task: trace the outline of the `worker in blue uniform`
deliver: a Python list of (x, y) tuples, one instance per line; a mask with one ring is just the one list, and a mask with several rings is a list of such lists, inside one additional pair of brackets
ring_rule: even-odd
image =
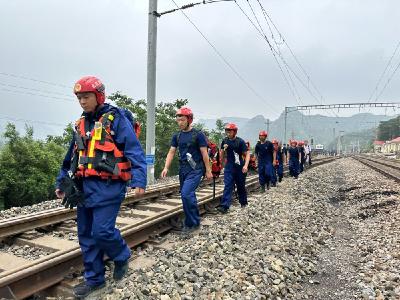
[[(146, 185), (146, 167), (145, 156), (138, 139), (135, 134), (131, 121), (127, 116), (127, 111), (105, 103), (105, 89), (103, 83), (97, 78), (93, 76), (87, 76), (80, 79), (74, 86), (74, 91), (83, 110), (80, 120), (76, 121), (74, 135), (64, 160), (56, 184), (56, 194), (58, 198), (63, 198), (65, 204), (71, 208), (77, 204), (77, 216), (78, 238), (82, 253), (84, 265), (84, 282), (74, 287), (73, 291), (76, 297), (82, 298), (105, 285), (105, 272), (104, 255), (114, 261), (114, 267), (113, 279), (118, 280), (122, 279), (128, 270), (128, 261), (131, 255), (131, 251), (119, 232), (115, 227), (118, 211), (128, 189), (135, 188), (135, 194), (140, 195), (144, 193)], [(72, 183), (75, 192), (82, 195), (79, 202), (68, 194)]]
[(289, 144), (290, 146), (287, 151), (288, 152), (288, 156), (287, 160), (289, 167), (289, 174), (296, 179), (298, 178), (299, 172), (299, 166), (301, 158), (299, 150), (297, 146), (297, 141), (295, 140), (290, 140)]
[[(250, 159), (250, 153), (244, 140), (237, 136), (238, 127), (233, 123), (228, 123), (225, 127), (226, 138), (221, 142), (221, 162), (226, 158), (224, 169), (224, 191), (220, 203), (217, 207), (217, 210), (222, 213), (227, 213), (231, 205), (234, 187), (236, 184), (239, 201), (242, 208), (246, 207), (248, 204), (247, 197), (247, 193), (245, 185), (245, 176), (247, 172)], [(245, 159), (242, 159), (244, 155)]]
[(272, 181), (275, 185), (277, 181), (281, 182), (283, 177), (283, 169), (284, 155), (282, 151), (281, 145), (278, 140), (274, 139), (273, 138), (272, 142), (274, 149), (276, 160), (275, 159), (275, 164), (273, 172), (273, 179)]
[(211, 166), (210, 168), (207, 144), (207, 140), (203, 132), (195, 129), (192, 126), (194, 116), (192, 110), (187, 107), (181, 107), (176, 113), (176, 118), (180, 131), (172, 136), (171, 146), (166, 158), (165, 166), (160, 177), (166, 177), (177, 149), (179, 150), (179, 172), (180, 190), (185, 216), (184, 225), (182, 229), (182, 234), (189, 234), (199, 228), (200, 224), (200, 216), (195, 192), (199, 185), (204, 174), (208, 180), (212, 179)]
[(276, 155), (274, 151), (273, 144), (267, 139), (268, 133), (264, 130), (259, 132), (259, 140), (255, 147), (255, 153), (257, 157), (258, 163), (258, 170), (260, 187), (260, 191), (263, 193), (265, 192), (265, 188), (269, 189), (271, 182), (274, 187), (276, 184), (276, 180), (274, 183), (274, 170)]

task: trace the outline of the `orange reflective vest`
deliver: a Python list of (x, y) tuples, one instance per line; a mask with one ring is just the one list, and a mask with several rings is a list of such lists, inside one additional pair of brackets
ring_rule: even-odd
[(114, 119), (112, 112), (107, 112), (96, 122), (94, 127), (90, 132), (88, 129), (88, 122), (83, 115), (75, 124), (75, 155), (78, 155), (77, 164), (75, 175), (78, 177), (86, 177), (95, 176), (103, 179), (107, 179), (129, 181), (131, 178), (131, 163), (124, 155), (123, 151), (119, 150), (114, 141), (111, 130), (111, 123)]

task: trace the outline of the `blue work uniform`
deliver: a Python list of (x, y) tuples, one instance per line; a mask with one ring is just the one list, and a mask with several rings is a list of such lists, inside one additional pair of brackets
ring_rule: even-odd
[[(171, 142), (171, 147), (178, 148), (179, 152), (179, 176), (181, 197), (186, 220), (184, 222), (186, 227), (196, 227), (200, 225), (200, 216), (195, 192), (198, 187), (205, 172), (205, 168), (202, 155), (199, 147), (207, 147), (207, 141), (204, 133), (195, 129), (193, 129), (187, 132), (181, 131), (173, 135)], [(187, 153), (191, 154), (195, 166), (191, 166), (187, 157)]]
[[(222, 141), (221, 145), (221, 149), (224, 149), (224, 144), (229, 145), (228, 146), (225, 152), (226, 163), (224, 169), (224, 190), (223, 195), (221, 199), (220, 206), (228, 210), (231, 205), (233, 189), (236, 184), (239, 201), (239, 203), (243, 206), (247, 205), (247, 193), (245, 185), (246, 176), (242, 171), (244, 165), (243, 154), (247, 152), (247, 146), (244, 140), (236, 136), (233, 140), (226, 138)], [(235, 152), (237, 157), (235, 160)], [(235, 161), (238, 159), (237, 164)]]
[[(115, 262), (126, 262), (131, 255), (130, 249), (122, 237), (119, 230), (115, 228), (116, 220), (120, 206), (125, 196), (127, 186), (145, 188), (146, 184), (146, 164), (144, 152), (130, 122), (121, 109), (105, 104), (98, 108), (95, 113), (82, 113), (88, 121), (89, 131), (93, 129), (95, 122), (99, 120), (102, 115), (110, 111), (114, 111), (114, 119), (111, 124), (111, 131), (114, 132), (113, 139), (118, 148), (124, 152), (124, 156), (131, 162), (131, 174), (132, 178), (130, 182), (125, 182), (121, 180), (105, 180), (95, 176), (82, 178), (82, 188), (85, 200), (83, 205), (78, 205), (77, 212), (78, 240), (82, 251), (85, 272), (84, 276), (87, 284), (93, 286), (104, 283), (105, 266), (104, 261), (104, 253)], [(59, 188), (61, 180), (67, 176), (71, 168), (71, 161), (74, 151), (75, 139), (73, 138), (62, 165), (55, 187)]]
[(273, 175), (274, 171), (273, 164), (273, 153), (274, 151), (273, 144), (268, 140), (263, 143), (259, 142), (256, 145), (255, 150), (258, 160), (258, 166), (259, 182), (262, 187), (267, 183), (267, 187), (273, 180)]
[(290, 155), (289, 164), (289, 170), (290, 176), (297, 178), (299, 174), (299, 149), (296, 147), (290, 147), (289, 146), (288, 151)]
[(284, 165), (283, 158), (283, 152), (281, 148), (278, 148), (278, 151), (276, 153), (276, 158), (279, 164), (276, 167), (276, 171), (280, 182), (283, 177), (283, 163)]
[(301, 158), (299, 165), (299, 173), (302, 173), (304, 169), (305, 155), (305, 151), (303, 146), (298, 146)]

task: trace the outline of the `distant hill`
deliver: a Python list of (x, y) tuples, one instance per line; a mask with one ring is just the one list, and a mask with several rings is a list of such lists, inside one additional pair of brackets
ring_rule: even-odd
[[(305, 115), (299, 112), (292, 112), (288, 114), (287, 123), (287, 139), (293, 138), (298, 139), (313, 139), (315, 144), (322, 144), (327, 145), (334, 140), (334, 132), (337, 137), (340, 131), (344, 131), (343, 136), (347, 133), (351, 133), (363, 131), (374, 128), (378, 125), (380, 121), (386, 121), (393, 117), (382, 115), (376, 115), (368, 113), (364, 113), (356, 114), (350, 117), (331, 117), (320, 115)], [(267, 121), (262, 115), (258, 115), (251, 119), (241, 118), (221, 118), (225, 122), (235, 122), (239, 127), (238, 135), (246, 140), (249, 140), (253, 145), (258, 139), (258, 132), (267, 128)], [(269, 131), (269, 137), (283, 140), (284, 134), (284, 113), (282, 113), (278, 119), (270, 122)], [(216, 119), (209, 119), (205, 120), (201, 119), (197, 121), (204, 124), (209, 129), (214, 129)]]

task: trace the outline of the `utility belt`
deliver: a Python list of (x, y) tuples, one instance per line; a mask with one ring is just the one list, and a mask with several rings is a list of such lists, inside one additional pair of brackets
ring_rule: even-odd
[[(114, 175), (118, 175), (119, 173), (118, 163), (127, 162), (127, 159), (123, 157), (122, 158), (118, 158), (111, 156), (107, 155), (107, 152), (104, 152), (98, 156), (99, 152), (97, 152), (96, 157), (90, 158), (92, 157), (80, 157), (79, 160), (78, 164), (81, 165), (86, 166), (86, 167), (90, 164), (92, 164), (92, 168), (97, 171), (100, 172), (102, 171), (110, 173)], [(122, 171), (130, 171), (131, 169), (130, 167)]]

